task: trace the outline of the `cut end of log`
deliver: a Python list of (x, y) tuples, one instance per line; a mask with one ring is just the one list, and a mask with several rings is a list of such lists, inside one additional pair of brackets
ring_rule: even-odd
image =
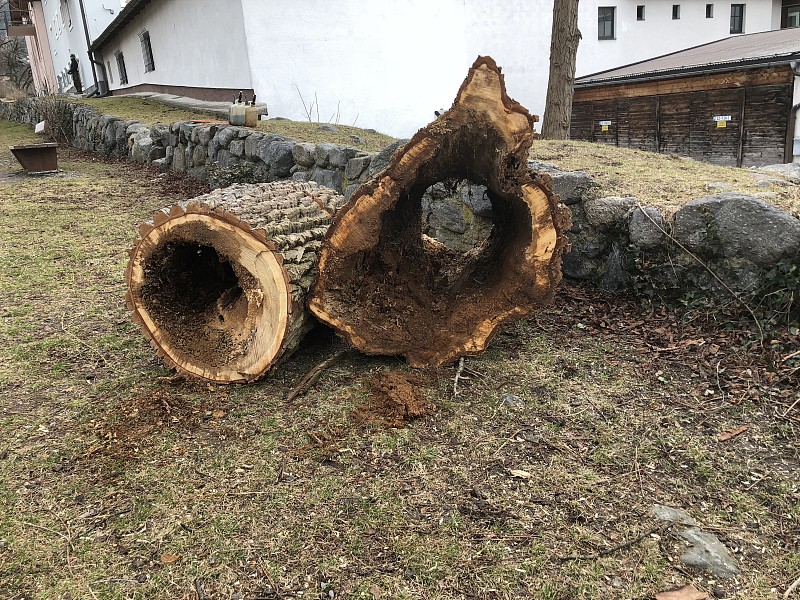
[[(482, 352), (502, 322), (521, 317), (551, 302), (561, 275), (560, 257), (567, 240), (562, 232), (569, 227), (569, 212), (551, 191), (548, 179), (528, 172), (526, 155), (535, 135), (531, 126), (536, 119), (507, 95), (501, 71), (490, 57), (480, 57), (470, 70), (451, 109), (420, 131), (395, 154), (385, 170), (359, 189), (341, 211), (327, 235), (320, 258), (318, 278), (309, 296), (309, 308), (315, 315), (341, 333), (353, 346), (367, 353), (403, 355), (413, 367), (441, 365), (462, 356)], [(421, 197), (435, 183), (459, 179), (487, 187), (494, 225), (490, 236), (467, 252), (457, 253), (422, 234)]]
[[(290, 346), (296, 346), (300, 333), (310, 326), (299, 291), (309, 286), (320, 240), (331, 218), (325, 210), (335, 209), (337, 193), (313, 185), (285, 182), (250, 186), (237, 186), (156, 212), (152, 220), (142, 225), (130, 259), (126, 276), (128, 309), (165, 362), (185, 374), (221, 383), (253, 381), (264, 374)], [(272, 231), (269, 237), (263, 229), (252, 226), (263, 226)]]

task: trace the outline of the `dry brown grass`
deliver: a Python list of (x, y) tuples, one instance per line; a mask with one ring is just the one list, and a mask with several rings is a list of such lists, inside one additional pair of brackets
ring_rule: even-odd
[[(282, 119), (270, 119), (258, 122), (257, 127), (258, 131), (279, 134), (298, 141), (315, 143), (324, 142), (356, 147), (371, 152), (377, 151), (394, 142), (395, 138), (378, 132), (345, 125), (336, 125), (337, 131), (332, 132), (319, 129), (322, 123), (301, 122)], [(200, 119), (224, 122), (220, 116), (216, 114), (171, 107), (159, 102), (143, 98), (120, 96), (111, 96), (106, 98), (85, 99), (80, 102), (91, 106), (102, 113), (117, 116), (126, 120), (138, 120), (148, 124), (168, 124), (174, 122)], [(360, 141), (354, 140), (352, 136), (357, 136)]]
[(713, 165), (674, 155), (652, 153), (589, 142), (536, 140), (529, 155), (532, 159), (549, 162), (565, 170), (583, 170), (592, 175), (600, 187), (598, 193), (604, 195), (635, 196), (643, 205), (656, 206), (672, 212), (690, 200), (720, 192), (707, 186), (713, 183), (725, 184), (732, 191), (754, 194), (800, 217), (800, 186), (790, 185), (788, 181), (770, 184), (759, 184), (759, 180), (781, 178), (747, 169)]
[[(484, 356), (467, 358), (459, 397), (452, 398), (452, 367), (420, 373), (435, 411), (398, 430), (358, 422), (376, 372), (406, 370), (397, 359), (347, 354), (304, 396), (289, 404), (284, 397), (309, 369), (341, 346), (331, 334), (319, 331), (279, 370), (255, 385), (222, 387), (176, 379), (161, 365), (125, 312), (123, 300), (126, 253), (143, 218), (187, 192), (172, 179), (126, 163), (105, 163), (87, 155), (61, 151), (61, 175), (41, 178), (13, 177), (0, 182), (0, 598), (172, 598), (183, 599), (330, 598), (545, 599), (652, 598), (654, 593), (689, 582), (709, 592), (718, 586), (729, 598), (773, 598), (800, 574), (800, 477), (795, 379), (781, 380), (773, 365), (795, 366), (796, 337), (776, 340), (771, 368), (743, 339), (716, 328), (686, 324), (665, 310), (647, 314), (624, 298), (565, 289), (554, 306), (500, 333)], [(635, 538), (655, 525), (648, 512), (654, 502), (683, 507), (731, 548), (743, 571), (735, 581), (712, 580), (675, 562), (675, 538), (666, 532), (598, 558), (596, 553)], [(7, 160), (5, 146), (26, 133), (12, 126), (0, 129), (0, 160)], [(719, 433), (746, 424), (748, 430), (728, 442), (719, 442)], [(568, 555), (585, 555), (585, 560), (561, 561)]]

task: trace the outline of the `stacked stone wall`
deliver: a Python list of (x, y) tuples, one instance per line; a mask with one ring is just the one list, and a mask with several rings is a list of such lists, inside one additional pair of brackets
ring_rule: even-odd
[[(253, 182), (268, 182), (283, 179), (314, 181), (348, 195), (370, 177), (372, 163), (385, 161), (380, 153), (368, 153), (358, 148), (327, 143), (311, 143), (297, 142), (280, 135), (264, 133), (253, 128), (228, 125), (190, 122), (176, 122), (169, 125), (150, 125), (109, 115), (100, 114), (86, 105), (70, 104), (72, 115), (72, 145), (83, 150), (154, 165), (163, 171), (183, 172), (199, 180), (224, 181), (226, 172), (229, 179), (239, 173), (241, 177)], [(32, 98), (0, 105), (0, 118), (32, 125), (44, 119), (46, 99)]]
[[(549, 164), (530, 161), (530, 169), (550, 175), (554, 190), (572, 211), (574, 227), (568, 234), (573, 249), (563, 257), (563, 272), (567, 279), (590, 282), (606, 290), (632, 288), (638, 291), (675, 294), (698, 288), (712, 291), (721, 285), (709, 272), (709, 268), (734, 292), (755, 292), (781, 264), (787, 273), (800, 262), (800, 220), (756, 196), (727, 192), (693, 200), (671, 215), (665, 215), (658, 208), (643, 206), (632, 197), (599, 197), (590, 175), (582, 172), (564, 172)], [(158, 166), (162, 171), (178, 171), (218, 185), (239, 181), (267, 182), (282, 179), (314, 181), (349, 196), (361, 184), (382, 170), (394, 152), (407, 140), (400, 140), (374, 155), (353, 147), (332, 144), (299, 142), (246, 127), (190, 122), (151, 125), (100, 114), (85, 105), (72, 104), (72, 144), (80, 149)], [(491, 234), (492, 208), (487, 188), (464, 181), (435, 183), (423, 196), (421, 232), (435, 237), (456, 251), (466, 252)], [(42, 98), (0, 103), (0, 118), (31, 124), (43, 120)], [(787, 186), (800, 183), (800, 172), (795, 179), (788, 177)]]

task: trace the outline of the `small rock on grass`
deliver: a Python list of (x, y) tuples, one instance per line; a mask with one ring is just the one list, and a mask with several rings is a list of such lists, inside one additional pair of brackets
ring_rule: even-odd
[(724, 578), (732, 578), (739, 574), (739, 568), (736, 562), (716, 536), (693, 526), (678, 532), (679, 536), (691, 545), (679, 559), (685, 564), (711, 573), (717, 577)]
[(735, 560), (716, 536), (701, 530), (686, 510), (655, 504), (651, 509), (651, 514), (657, 519), (674, 523), (681, 526), (673, 529), (676, 535), (690, 545), (680, 557), (681, 563), (710, 573), (719, 578), (732, 578), (739, 574), (739, 569)]
[(655, 503), (651, 509), (651, 514), (658, 520), (682, 524), (690, 526), (696, 526), (697, 524), (688, 513), (687, 511)]
[(525, 403), (521, 398), (516, 395), (512, 393), (504, 393), (501, 397), (502, 402), (507, 406), (513, 410), (521, 410), (525, 407)]

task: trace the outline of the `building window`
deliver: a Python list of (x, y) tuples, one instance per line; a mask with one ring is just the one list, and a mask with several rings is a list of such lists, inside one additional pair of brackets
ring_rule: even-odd
[(800, 27), (800, 3), (794, 3), (790, 4), (785, 0), (782, 8), (781, 23), (781, 29), (790, 28), (795, 28)]
[(672, 20), (676, 20), (680, 19), (680, 5), (676, 4), (677, 5), (672, 5)]
[(139, 35), (140, 39), (145, 68), (145, 72), (150, 72), (155, 70), (154, 60), (149, 33), (148, 31), (142, 31)]
[(744, 32), (745, 4), (731, 4), (730, 31), (731, 34), (740, 34)]
[(128, 80), (127, 73), (125, 65), (123, 53), (118, 51), (115, 55), (116, 59), (120, 82), (121, 85), (124, 85), (128, 84)]
[(114, 84), (110, 61), (106, 61), (107, 76), (109, 81), (109, 83)]
[(598, 39), (615, 39), (615, 13), (616, 7), (598, 7)]
[(69, 6), (68, 0), (62, 0), (60, 9), (61, 17), (62, 21), (67, 27), (72, 28), (72, 23), (71, 14)]
[(713, 18), (713, 14), (714, 4), (706, 4), (706, 18)]
[(645, 20), (645, 6), (643, 5), (637, 5), (637, 21), (641, 21)]

